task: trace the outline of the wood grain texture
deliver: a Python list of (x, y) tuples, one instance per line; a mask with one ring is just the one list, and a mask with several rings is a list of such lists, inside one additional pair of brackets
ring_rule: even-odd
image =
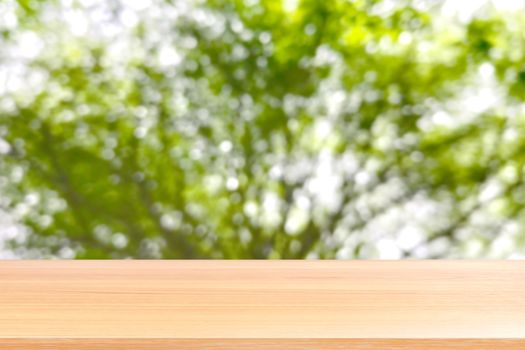
[(443, 349), (525, 349), (525, 262), (508, 261), (194, 261), (4, 261), (0, 263), (0, 349), (130, 349), (196, 349), (200, 350), (241, 349)]
[(100, 350), (104, 349), (119, 350), (175, 350), (179, 349), (188, 350), (318, 350), (524, 350), (525, 342), (517, 340), (438, 339), (312, 339), (180, 339), (100, 339), (5, 339), (0, 342), (0, 350), (88, 350)]

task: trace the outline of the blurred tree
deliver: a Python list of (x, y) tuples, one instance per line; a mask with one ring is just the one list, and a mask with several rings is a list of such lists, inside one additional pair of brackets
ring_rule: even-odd
[(524, 248), (523, 191), (525, 96), (524, 15), (502, 15), (487, 3), (476, 16), (460, 20), (443, 14), (443, 4), (429, 1), (274, 1), (266, 0), (226, 1), (57, 1), (43, 2), (23, 0), (1, 3), (3, 17), (0, 86), (0, 206), (22, 224), (9, 243), (19, 255), (91, 258), (307, 258), (516, 256)]

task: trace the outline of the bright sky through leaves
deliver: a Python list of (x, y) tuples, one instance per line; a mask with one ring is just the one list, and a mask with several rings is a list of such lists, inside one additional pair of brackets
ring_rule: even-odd
[(4, 257), (116, 258), (422, 258), (457, 257), (522, 258), (525, 254), (524, 188), (525, 143), (525, 14), (523, 1), (345, 1), (297, 0), (195, 1), (9, 0), (0, 2), (0, 233)]

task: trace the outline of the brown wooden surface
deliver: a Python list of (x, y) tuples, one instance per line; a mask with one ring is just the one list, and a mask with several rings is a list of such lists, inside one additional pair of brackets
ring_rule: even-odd
[(23, 350), (27, 349), (36, 350), (99, 350), (103, 349), (120, 350), (192, 350), (196, 349), (201, 350), (472, 350), (525, 350), (525, 340), (500, 340), (452, 339), (420, 339), (416, 340), (386, 339), (268, 339), (142, 339), (102, 339), (41, 339), (23, 340), (3, 339), (0, 343), (0, 350)]
[(99, 349), (147, 348), (155, 350), (176, 348), (207, 349), (396, 349), (525, 349), (525, 262), (495, 261), (407, 261), (384, 262), (346, 261), (129, 261), (0, 261), (0, 349)]

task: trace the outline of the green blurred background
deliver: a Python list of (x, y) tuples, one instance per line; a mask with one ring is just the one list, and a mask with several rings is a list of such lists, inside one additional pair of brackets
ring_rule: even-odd
[(435, 258), (525, 258), (524, 176), (525, 156), (525, 13), (523, 1), (438, 1), (248, 0), (244, 1), (140, 0), (1, 0), (0, 9), (0, 258), (241, 258), (270, 259)]

